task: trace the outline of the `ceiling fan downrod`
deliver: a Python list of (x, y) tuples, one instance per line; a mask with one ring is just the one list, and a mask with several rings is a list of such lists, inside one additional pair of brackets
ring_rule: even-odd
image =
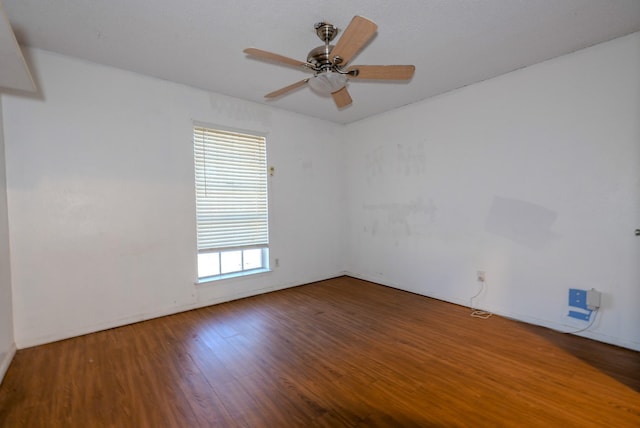
[(345, 71), (340, 68), (340, 65), (343, 61), (341, 57), (335, 57), (332, 62), (329, 55), (335, 46), (329, 43), (335, 38), (339, 31), (338, 28), (331, 24), (323, 22), (319, 22), (314, 25), (317, 36), (324, 42), (323, 46), (316, 47), (309, 52), (307, 58), (307, 62), (312, 66), (311, 68), (317, 73), (334, 72), (355, 77), (358, 73), (358, 70)]

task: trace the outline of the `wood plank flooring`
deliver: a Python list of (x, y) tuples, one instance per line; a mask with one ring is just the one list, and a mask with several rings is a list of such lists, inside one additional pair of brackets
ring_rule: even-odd
[(483, 320), (470, 317), (466, 308), (347, 277), (342, 277), (18, 351), (0, 388), (0, 427), (472, 427), (640, 427), (640, 353), (496, 317)]

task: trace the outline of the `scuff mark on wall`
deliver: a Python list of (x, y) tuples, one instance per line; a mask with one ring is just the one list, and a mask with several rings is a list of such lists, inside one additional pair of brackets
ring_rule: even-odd
[(431, 198), (425, 203), (423, 199), (419, 199), (405, 203), (397, 203), (363, 204), (363, 210), (368, 219), (367, 223), (372, 225), (368, 228), (364, 228), (364, 232), (370, 232), (372, 237), (382, 234), (387, 233), (391, 234), (394, 238), (409, 237), (420, 237), (426, 234), (428, 226), (436, 221), (437, 206)]
[(397, 144), (397, 159), (396, 172), (405, 176), (417, 176), (425, 173), (426, 169), (426, 155), (424, 145), (425, 144), (421, 142), (415, 144), (411, 143), (407, 144)]
[(315, 174), (313, 166), (313, 161), (309, 159), (306, 159), (301, 162), (301, 166), (303, 171), (308, 177), (312, 178), (316, 175)]
[(368, 184), (377, 179), (385, 176), (384, 161), (385, 158), (384, 153), (384, 147), (378, 147), (371, 152), (370, 152), (365, 155), (365, 166), (366, 180)]
[(426, 171), (427, 159), (424, 142), (413, 143), (411, 142), (398, 143), (395, 147), (395, 153), (392, 153), (393, 148), (385, 146), (380, 146), (365, 154), (364, 160), (365, 164), (366, 180), (369, 185), (377, 181), (381, 181), (386, 177), (394, 174), (405, 177), (425, 175)]

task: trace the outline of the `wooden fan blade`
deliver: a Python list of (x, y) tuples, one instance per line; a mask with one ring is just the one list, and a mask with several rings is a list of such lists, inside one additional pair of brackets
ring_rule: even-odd
[(265, 94), (265, 98), (276, 98), (286, 94), (305, 85), (309, 81), (308, 77), (307, 79), (305, 79), (285, 87), (272, 92), (266, 95)]
[(349, 79), (401, 80), (408, 80), (412, 78), (416, 67), (412, 65), (364, 65), (362, 66), (352, 66), (347, 69), (348, 73), (356, 69), (358, 72), (356, 76), (350, 75)]
[(336, 105), (339, 109), (347, 106), (352, 103), (352, 99), (346, 87), (344, 87), (339, 90), (331, 94)]
[(284, 56), (270, 52), (255, 48), (246, 48), (243, 52), (247, 54), (261, 59), (278, 62), (279, 63), (296, 67), (300, 68), (301, 67), (307, 68), (307, 63), (300, 61)]
[(330, 58), (332, 62), (336, 63), (336, 56), (342, 59), (336, 64), (343, 66), (347, 64), (355, 54), (359, 52), (362, 48), (373, 36), (377, 30), (377, 24), (361, 16), (355, 16), (345, 30), (330, 54)]

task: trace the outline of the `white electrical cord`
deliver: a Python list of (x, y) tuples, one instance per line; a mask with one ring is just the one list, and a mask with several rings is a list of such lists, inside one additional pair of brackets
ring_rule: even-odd
[(592, 313), (593, 317), (590, 322), (587, 326), (579, 330), (571, 331), (567, 331), (555, 330), (562, 333), (567, 334), (574, 334), (578, 333), (583, 332), (590, 329), (594, 324), (598, 315), (599, 308), (595, 308), (597, 309), (592, 310)]
[(470, 315), (472, 317), (483, 319), (487, 319), (492, 316), (492, 313), (482, 310), (480, 310), (474, 307), (473, 300), (479, 296), (485, 291), (486, 281), (480, 281), (481, 285), (479, 292), (470, 299), (470, 307), (472, 311)]

